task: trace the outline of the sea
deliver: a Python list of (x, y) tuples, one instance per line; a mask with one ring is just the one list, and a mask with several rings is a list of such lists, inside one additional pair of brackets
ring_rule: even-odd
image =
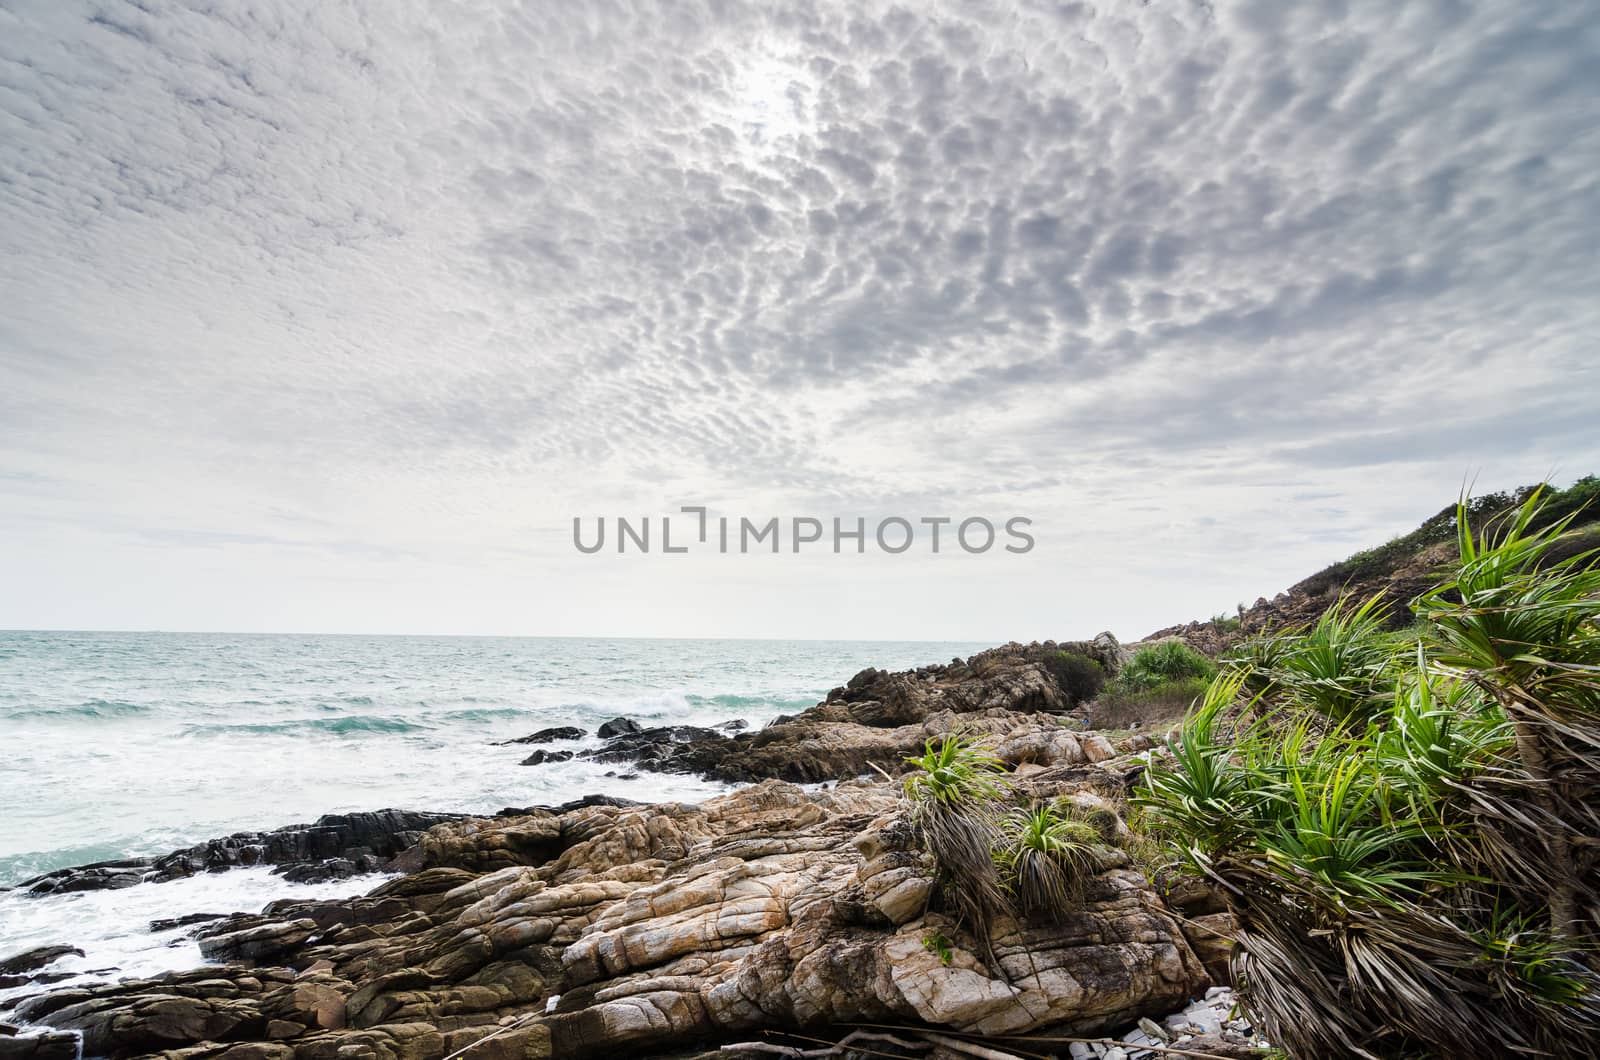
[[(0, 631), (0, 889), (60, 867), (171, 851), (215, 837), (312, 821), (321, 814), (387, 808), (494, 813), (503, 808), (558, 804), (595, 792), (645, 801), (699, 801), (729, 788), (690, 777), (634, 772), (626, 765), (572, 761), (521, 766), (531, 747), (494, 745), (547, 727), (572, 725), (591, 733), (604, 721), (623, 716), (645, 725), (745, 722), (752, 728), (811, 706), (862, 668), (904, 669), (966, 656), (989, 645), (948, 643)], [(143, 976), (205, 963), (185, 930), (151, 931), (150, 920), (199, 913), (256, 912), (275, 899), (344, 897), (369, 891), (382, 877), (293, 885), (263, 866), (117, 890), (42, 897), (0, 890), (0, 960), (40, 945), (71, 945), (85, 951), (49, 969), (74, 975), (59, 986)], [(593, 738), (550, 747), (576, 750), (601, 743)], [(0, 990), (0, 1002), (28, 990)]]

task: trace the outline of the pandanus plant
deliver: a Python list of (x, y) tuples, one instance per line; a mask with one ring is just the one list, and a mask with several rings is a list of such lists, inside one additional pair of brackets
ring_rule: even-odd
[(1591, 1056), (1600, 1033), (1600, 569), (1592, 552), (1557, 561), (1551, 554), (1568, 521), (1542, 522), (1537, 492), (1516, 510), (1474, 532), (1465, 503), (1457, 509), (1459, 560), (1454, 571), (1413, 603), (1425, 635), (1407, 643), (1368, 624), (1369, 609), (1337, 610), (1314, 628), (1241, 653), (1256, 669), (1224, 672), (1181, 726), (1170, 759), (1151, 768), (1136, 801), (1149, 828), (1225, 895), (1237, 919), (1234, 971), (1244, 1006), (1270, 1039), (1297, 1057)]

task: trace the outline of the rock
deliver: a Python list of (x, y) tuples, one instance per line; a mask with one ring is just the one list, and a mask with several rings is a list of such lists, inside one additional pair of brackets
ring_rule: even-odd
[(714, 729), (683, 725), (657, 727), (639, 730), (612, 738), (605, 747), (584, 752), (581, 757), (600, 762), (634, 762), (647, 767), (669, 761), (682, 746), (710, 741), (726, 742), (727, 737)]
[(301, 862), (274, 871), (290, 882), (301, 883), (318, 883), (378, 872), (383, 864), (375, 855), (362, 854), (354, 858), (335, 858), (320, 862)]
[(534, 752), (520, 762), (521, 765), (528, 766), (567, 761), (574, 757), (574, 751), (548, 751), (542, 749)]
[(619, 717), (602, 724), (597, 731), (597, 736), (604, 739), (608, 739), (640, 732), (642, 727), (636, 722), (625, 717)]
[(318, 933), (319, 925), (309, 918), (290, 921), (276, 921), (227, 933), (210, 935), (200, 938), (199, 945), (202, 955), (210, 960), (221, 961), (234, 960), (261, 961), (291, 952)]
[(173, 918), (165, 918), (152, 920), (149, 924), (149, 929), (152, 933), (156, 933), (182, 927), (191, 926), (224, 918), (227, 914), (213, 913), (195, 913)]
[(125, 887), (144, 882), (160, 882), (241, 865), (317, 863), (336, 858), (368, 854), (381, 859), (393, 858), (415, 843), (423, 831), (436, 824), (459, 819), (463, 815), (387, 809), (373, 812), (325, 815), (312, 824), (293, 825), (266, 832), (238, 833), (160, 857), (101, 863), (58, 870), (23, 882), (18, 888), (34, 895)]
[(13, 956), (0, 961), (0, 974), (18, 975), (39, 970), (67, 956), (84, 957), (84, 951), (72, 946), (57, 945), (38, 947)]
[[(900, 773), (907, 754), (920, 750), (925, 740), (957, 726), (995, 731), (1015, 729), (1025, 716), (1061, 713), (1073, 707), (1072, 695), (1060, 684), (1053, 660), (1062, 651), (1086, 655), (1112, 674), (1121, 665), (1122, 649), (1108, 633), (1091, 642), (1011, 644), (961, 660), (897, 674), (869, 668), (860, 672), (816, 706), (798, 715), (779, 717), (759, 732), (690, 740), (614, 743), (594, 754), (604, 761), (631, 760), (652, 771), (696, 773), (720, 781), (743, 782), (773, 779), (807, 782), (846, 779), (878, 769)], [(1103, 741), (1093, 749), (1104, 758), (1115, 757), (1117, 750)]]
[[(483, 1040), (471, 1059), (654, 1055), (693, 1045), (855, 1022), (913, 1022), (983, 1034), (1104, 1033), (1177, 1008), (1209, 984), (1177, 921), (1141, 874), (1113, 857), (1085, 881), (1083, 906), (1050, 925), (997, 920), (990, 944), (982, 945), (941, 910), (936, 883), (892, 782), (851, 780), (819, 792), (772, 780), (694, 805), (621, 806), (590, 803), (564, 811), (446, 821), (429, 830), (417, 846), (418, 868), (356, 899), (274, 903), (261, 915), (232, 916), (200, 928), (202, 952), (225, 965), (31, 997), (17, 1006), (20, 1020), (83, 1033), (85, 1055), (119, 1058), (166, 1051), (171, 1060), (437, 1059)], [(1117, 784), (1083, 764), (1045, 769), (1088, 771), (1070, 785)], [(948, 961), (923, 942), (934, 933), (948, 940)], [(1061, 772), (1054, 795), (1073, 791)]]
[(523, 737), (497, 742), (493, 746), (504, 746), (522, 744), (539, 744), (557, 741), (571, 741), (583, 739), (587, 734), (583, 729), (572, 726), (562, 726), (543, 729)]
[(47, 1032), (42, 1034), (26, 1034), (0, 1035), (0, 1060), (79, 1060), (79, 1035), (71, 1032)]
[(1232, 984), (1230, 961), (1233, 945), (1232, 940), (1236, 925), (1232, 913), (1222, 912), (1188, 917), (1184, 923), (1184, 934), (1191, 947), (1206, 967), (1211, 979), (1218, 984)]

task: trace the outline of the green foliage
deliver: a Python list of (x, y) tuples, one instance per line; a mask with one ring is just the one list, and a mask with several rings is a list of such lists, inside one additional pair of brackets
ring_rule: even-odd
[(949, 967), (953, 958), (953, 945), (950, 939), (940, 931), (935, 930), (924, 935), (921, 941), (924, 949), (937, 955), (942, 966)]
[(923, 755), (907, 757), (906, 762), (917, 769), (904, 780), (905, 794), (918, 806), (932, 804), (968, 808), (975, 808), (1006, 793), (1010, 787), (1004, 764), (975, 739), (958, 732), (926, 740)]
[(1104, 839), (1092, 824), (1069, 817), (1059, 809), (1047, 804), (1009, 812), (1002, 821), (1002, 842), (993, 855), (1017, 909), (1021, 914), (1054, 918), (1082, 902), (1082, 879), (1096, 866), (1095, 849)]
[(1386, 635), (1375, 604), (1335, 609), (1310, 629), (1246, 644), (1184, 720), (1166, 761), (1152, 766), (1135, 801), (1146, 829), (1176, 858), (1221, 886), (1237, 919), (1235, 974), (1252, 1021), (1293, 1056), (1586, 1056), (1600, 1028), (1600, 759), (1600, 574), (1592, 553), (1555, 558), (1572, 515), (1551, 519), (1537, 490), (1499, 519), (1464, 501), (1452, 520), (1459, 558), (1454, 570), (1414, 604), (1424, 628)]
[(1206, 656), (1174, 638), (1138, 649), (1106, 687), (1090, 713), (1094, 728), (1119, 730), (1141, 725), (1169, 723), (1204, 693), (1207, 684), (1217, 671), (1216, 665)]
[(1116, 814), (1102, 807), (1082, 810), (1068, 802), (1019, 808), (1010, 805), (1013, 791), (1002, 763), (972, 737), (958, 733), (926, 741), (923, 754), (906, 759), (914, 768), (903, 783), (913, 819), (946, 884), (946, 899), (980, 938), (986, 938), (991, 920), (997, 915), (1058, 917), (1081, 903), (1082, 881), (1099, 864), (1094, 851), (1113, 842), (1120, 828)]
[(1196, 701), (1205, 694), (1209, 682), (1200, 678), (1186, 678), (1164, 683), (1149, 689), (1127, 690), (1113, 683), (1095, 702), (1091, 710), (1090, 728), (1113, 731), (1129, 730), (1136, 726), (1149, 728), (1168, 724), (1180, 717)]
[(1308, 628), (1253, 640), (1224, 661), (1246, 671), (1251, 691), (1277, 693), (1332, 720), (1365, 719), (1378, 710), (1393, 688), (1394, 675), (1390, 666), (1397, 640), (1387, 632), (1381, 598), (1376, 596), (1353, 610), (1346, 610), (1345, 601), (1337, 603)]
[(1047, 666), (1057, 682), (1074, 704), (1090, 701), (1100, 692), (1106, 681), (1104, 669), (1098, 661), (1080, 653), (1064, 651), (1057, 651), (1046, 660)]
[(1173, 639), (1139, 648), (1117, 674), (1114, 684), (1121, 692), (1148, 691), (1170, 683), (1186, 679), (1199, 679), (1209, 681), (1217, 672), (1217, 666), (1206, 656), (1179, 640)]

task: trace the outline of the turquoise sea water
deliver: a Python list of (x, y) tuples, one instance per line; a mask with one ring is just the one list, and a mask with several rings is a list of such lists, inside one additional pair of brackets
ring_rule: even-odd
[[(576, 725), (588, 731), (620, 714), (648, 723), (708, 724), (738, 718), (755, 725), (809, 707), (864, 666), (898, 669), (949, 660), (989, 645), (912, 642), (821, 642), (395, 637), (132, 633), (0, 632), (0, 887), (60, 866), (169, 850), (242, 829), (264, 829), (312, 819), (324, 813), (387, 807), (492, 812), (504, 807), (558, 803), (597, 791), (644, 800), (701, 798), (722, 788), (683, 776), (611, 777), (629, 767), (572, 762), (522, 767), (528, 747), (491, 745), (550, 725)], [(145, 920), (192, 911), (254, 910), (273, 898), (308, 893), (259, 870), (237, 870), (218, 878), (136, 887), (127, 891), (38, 899), (0, 893), (0, 957), (39, 943), (68, 943), (92, 950), (79, 965), (151, 971), (152, 948)], [(195, 962), (186, 946), (161, 950), (158, 966)], [(347, 882), (323, 885), (316, 893), (357, 893), (365, 887)]]

